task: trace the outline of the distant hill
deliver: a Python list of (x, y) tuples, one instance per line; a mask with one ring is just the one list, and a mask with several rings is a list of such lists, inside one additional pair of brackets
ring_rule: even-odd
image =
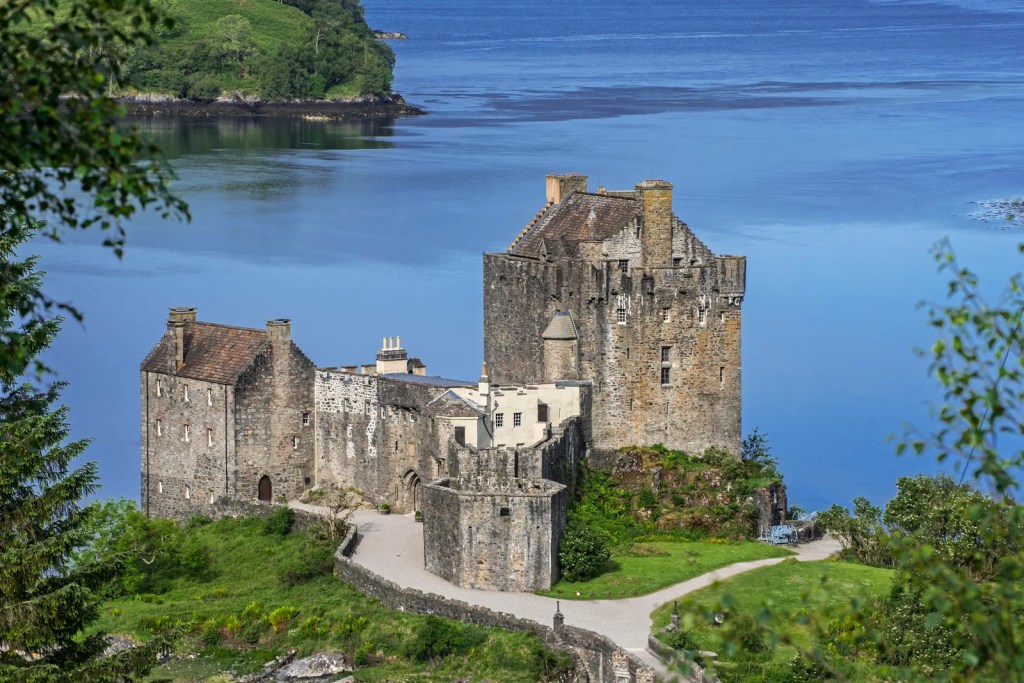
[(122, 67), (122, 82), (116, 85), (120, 95), (136, 92), (165, 94), (188, 99), (213, 99), (224, 95), (275, 101), (295, 99), (332, 99), (387, 95), (391, 90), (394, 56), (390, 47), (378, 41), (366, 23), (359, 0), (163, 0), (166, 7), (176, 21), (174, 29), (160, 36), (156, 45), (143, 48), (110, 50), (107, 59), (116, 59)]

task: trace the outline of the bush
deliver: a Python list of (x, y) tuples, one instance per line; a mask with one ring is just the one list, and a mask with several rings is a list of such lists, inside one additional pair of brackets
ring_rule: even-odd
[(738, 613), (730, 616), (726, 623), (726, 639), (744, 652), (751, 654), (763, 654), (769, 650), (765, 631), (752, 616), (745, 613)]
[(600, 573), (611, 556), (606, 537), (598, 531), (586, 526), (577, 524), (570, 527), (563, 538), (559, 555), (562, 575), (562, 579), (571, 582), (586, 581), (595, 577)]
[(264, 532), (269, 535), (274, 535), (280, 537), (284, 537), (292, 530), (294, 523), (294, 510), (286, 506), (277, 506), (265, 520), (264, 525)]
[(404, 655), (417, 662), (437, 661), (451, 655), (468, 655), (471, 649), (483, 643), (486, 639), (486, 634), (479, 627), (446, 620), (433, 616), (428, 616), (415, 631), (412, 638), (406, 641), (404, 648)]
[(297, 608), (290, 606), (283, 606), (272, 610), (268, 616), (268, 620), (275, 633), (281, 633), (298, 613)]
[(290, 587), (305, 583), (317, 577), (332, 573), (333, 567), (333, 548), (326, 539), (316, 540), (308, 538), (301, 552), (294, 555), (283, 564), (280, 579), (285, 586)]
[(669, 647), (681, 652), (691, 652), (700, 650), (700, 646), (694, 635), (690, 631), (682, 629), (676, 629), (668, 634), (664, 641)]

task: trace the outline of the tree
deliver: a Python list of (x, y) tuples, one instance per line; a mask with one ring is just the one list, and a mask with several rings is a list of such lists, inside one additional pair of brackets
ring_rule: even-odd
[(0, 311), (0, 644), (0, 681), (102, 682), (128, 680), (152, 667), (154, 651), (166, 644), (160, 639), (109, 657), (101, 656), (106, 643), (101, 633), (83, 637), (83, 630), (97, 617), (98, 588), (121, 570), (121, 563), (73, 563), (72, 552), (88, 540), (88, 515), (79, 502), (96, 489), (96, 464), (71, 465), (85, 449), (86, 441), (68, 442), (67, 409), (55, 406), (62, 385), (45, 386), (40, 355), (58, 332), (61, 321), (53, 312), (54, 305), (79, 317), (71, 304), (56, 304), (45, 295), (35, 259), (16, 256), (39, 230), (55, 240), (66, 230), (97, 227), (105, 233), (104, 243), (120, 256), (124, 240), (122, 221), (147, 206), (166, 215), (188, 216), (185, 204), (168, 190), (169, 172), (161, 162), (158, 150), (117, 120), (124, 112), (109, 95), (106, 82), (119, 74), (116, 59), (104, 75), (87, 57), (114, 43), (132, 46), (149, 42), (152, 30), (164, 20), (149, 0), (14, 0), (0, 4), (0, 126)]
[(582, 524), (573, 524), (568, 529), (562, 541), (559, 554), (561, 574), (563, 579), (570, 582), (586, 581), (598, 576), (611, 556), (605, 536), (601, 532)]

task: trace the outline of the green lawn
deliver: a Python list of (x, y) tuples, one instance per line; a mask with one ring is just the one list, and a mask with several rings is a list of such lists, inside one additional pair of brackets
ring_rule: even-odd
[[(189, 633), (180, 647), (182, 653), (197, 652), (196, 658), (178, 658), (152, 672), (151, 680), (202, 681), (228, 669), (239, 675), (259, 670), (263, 663), (293, 647), (301, 656), (319, 651), (346, 652), (359, 663), (358, 681), (399, 680), (436, 681), (466, 680), (539, 681), (544, 670), (572, 664), (568, 655), (545, 649), (535, 637), (522, 633), (483, 628), (390, 610), (359, 593), (329, 574), (319, 574), (307, 581), (290, 586), (285, 579), (299, 557), (311, 550), (303, 534), (293, 533), (283, 538), (264, 533), (262, 520), (223, 519), (189, 531), (190, 538), (201, 542), (212, 562), (199, 576), (165, 571), (147, 589), (153, 592), (133, 594), (104, 603), (98, 627), (104, 631), (130, 635), (143, 639), (169, 626), (184, 625)], [(416, 642), (434, 647), (429, 656), (417, 655)], [(452, 650), (438, 656), (437, 646)]]
[[(724, 641), (729, 635), (728, 623), (745, 615), (755, 618), (766, 607), (771, 615), (767, 628), (784, 639), (790, 639), (797, 647), (806, 648), (812, 644), (812, 628), (807, 622), (816, 622), (824, 627), (831, 621), (833, 610), (856, 599), (864, 600), (885, 595), (891, 585), (892, 570), (836, 561), (806, 562), (787, 561), (779, 564), (738, 575), (680, 599), (678, 605), (686, 629), (690, 631), (701, 649), (720, 653), (727, 652)], [(740, 651), (731, 657), (720, 659), (717, 668), (724, 681), (762, 680), (765, 667), (781, 666), (795, 658), (798, 649), (787, 645), (778, 645), (764, 654), (754, 655)], [(668, 601), (651, 614), (655, 631), (669, 623), (673, 604)], [(871, 680), (871, 665), (861, 662), (851, 662), (848, 674), (852, 680)], [(725, 627), (718, 628), (706, 625), (705, 614), (721, 610), (724, 603), (729, 605)]]
[(569, 599), (616, 599), (645, 595), (733, 563), (754, 560), (793, 555), (789, 550), (760, 543), (746, 542), (714, 543), (710, 542), (649, 542), (634, 544), (617, 549), (601, 575), (589, 581), (577, 583), (560, 581), (547, 591), (538, 591), (540, 595)]

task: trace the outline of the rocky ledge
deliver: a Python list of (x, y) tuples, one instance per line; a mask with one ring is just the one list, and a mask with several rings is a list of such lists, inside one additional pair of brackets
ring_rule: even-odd
[(287, 117), (315, 119), (350, 119), (420, 115), (427, 112), (408, 104), (397, 92), (387, 96), (359, 98), (348, 100), (311, 100), (267, 101), (239, 96), (233, 97), (223, 97), (213, 100), (196, 100), (176, 98), (171, 96), (148, 94), (122, 97), (118, 100), (124, 105), (129, 115), (144, 116), (242, 116)]
[(374, 38), (381, 40), (408, 40), (410, 36), (399, 32), (390, 32), (377, 30), (373, 30)]

